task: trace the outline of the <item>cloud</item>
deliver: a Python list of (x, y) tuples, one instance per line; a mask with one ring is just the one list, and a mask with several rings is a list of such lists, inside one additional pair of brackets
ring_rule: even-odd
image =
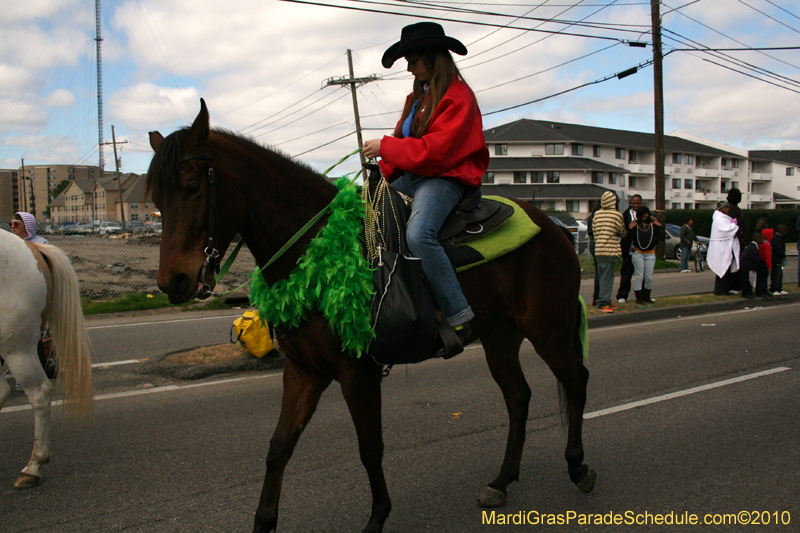
[(54, 107), (68, 107), (76, 104), (76, 99), (73, 93), (65, 89), (57, 89), (44, 98), (42, 103), (47, 106)]

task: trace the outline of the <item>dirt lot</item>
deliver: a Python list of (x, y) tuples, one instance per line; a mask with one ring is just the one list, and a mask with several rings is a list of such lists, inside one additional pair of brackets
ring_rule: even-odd
[[(152, 235), (130, 238), (110, 236), (71, 236), (47, 235), (50, 243), (61, 248), (71, 259), (81, 285), (81, 294), (96, 299), (108, 299), (132, 292), (143, 293), (157, 293), (156, 276), (158, 267), (160, 238)], [(244, 245), (235, 262), (216, 290), (222, 292), (235, 288), (248, 281), (247, 274), (253, 271), (256, 263)]]

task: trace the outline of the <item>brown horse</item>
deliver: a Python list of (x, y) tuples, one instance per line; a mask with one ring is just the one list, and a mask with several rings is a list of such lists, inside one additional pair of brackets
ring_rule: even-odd
[[(201, 109), (191, 128), (180, 129), (165, 138), (155, 131), (149, 135), (155, 154), (148, 172), (148, 187), (162, 215), (163, 227), (157, 283), (174, 304), (208, 296), (214, 286), (213, 271), (205, 262), (214, 247), (224, 252), (238, 232), (261, 267), (307, 222), (333, 199), (337, 190), (326, 178), (284, 156), (234, 134), (210, 128), (207, 108), (201, 99)], [(583, 462), (582, 425), (589, 373), (583, 364), (580, 338), (579, 263), (569, 240), (548, 217), (528, 203), (519, 203), (542, 232), (512, 253), (459, 274), (459, 280), (476, 316), (471, 325), (481, 340), (491, 374), (503, 392), (510, 420), (505, 457), (497, 478), (488, 485), (478, 502), (482, 507), (504, 506), (508, 484), (518, 479), (531, 391), (520, 367), (519, 352), (522, 341), (528, 338), (561, 385), (563, 414), (568, 422), (568, 440), (565, 454), (570, 478), (584, 493), (592, 490), (596, 474)], [(340, 341), (320, 314), (314, 314), (298, 327), (287, 331), (278, 341), (287, 357), (281, 413), (268, 451), (266, 473), (253, 532), (275, 531), (284, 469), (325, 388), (334, 380), (339, 382), (355, 425), (362, 462), (367, 471), (373, 499), (371, 515), (363, 532), (380, 532), (392, 508), (382, 468), (381, 390), (382, 368), (368, 357), (356, 358), (342, 351)], [(270, 284), (288, 276), (311, 238), (325, 222), (325, 218), (262, 274)]]

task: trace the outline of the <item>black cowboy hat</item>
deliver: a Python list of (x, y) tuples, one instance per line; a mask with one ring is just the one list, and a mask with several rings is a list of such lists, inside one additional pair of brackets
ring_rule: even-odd
[(404, 27), (401, 34), (401, 40), (388, 48), (382, 57), (382, 65), (386, 68), (390, 68), (396, 60), (412, 53), (430, 50), (450, 50), (459, 55), (467, 55), (467, 49), (462, 43), (454, 38), (446, 36), (441, 25), (431, 22), (422, 22)]

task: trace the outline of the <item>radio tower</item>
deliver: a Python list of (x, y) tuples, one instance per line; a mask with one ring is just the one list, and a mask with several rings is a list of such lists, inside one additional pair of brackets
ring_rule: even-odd
[(104, 169), (103, 140), (103, 90), (102, 67), (102, 53), (101, 49), (102, 45), (101, 30), (101, 0), (95, 0), (96, 8), (96, 37), (97, 75), (98, 116), (98, 132), (99, 140), (98, 144), (99, 154), (99, 165), (101, 172), (101, 176)]

